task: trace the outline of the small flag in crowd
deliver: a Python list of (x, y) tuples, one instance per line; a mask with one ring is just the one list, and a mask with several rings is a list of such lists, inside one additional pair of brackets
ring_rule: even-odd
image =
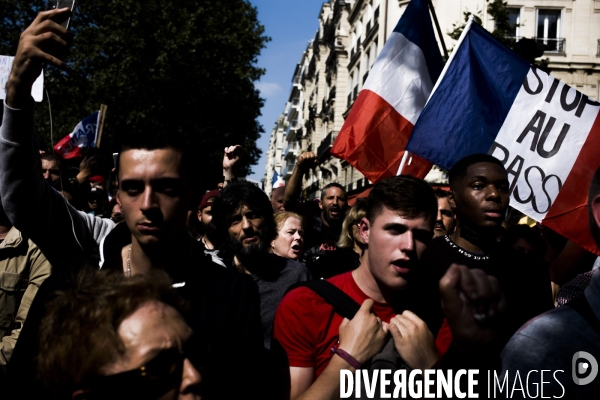
[[(384, 178), (396, 175), (407, 143), (413, 128), (443, 67), (443, 61), (435, 38), (426, 0), (413, 0), (408, 5), (373, 66), (350, 112), (331, 149), (331, 154), (347, 161), (371, 181), (376, 182)], [(423, 178), (431, 168), (430, 163), (413, 155), (412, 161), (405, 166), (403, 172)]]
[(285, 186), (285, 183), (282, 178), (277, 172), (278, 171), (274, 171), (273, 177), (272, 180), (272, 189), (274, 189), (280, 187)]
[(465, 156), (476, 153), (488, 153), (499, 159), (508, 171), (512, 207), (593, 252), (599, 252), (587, 229), (587, 190), (594, 172), (600, 165), (600, 132), (599, 103), (531, 65), (501, 44), (479, 25), (469, 22), (461, 40), (413, 130), (407, 149), (446, 169)]
[(65, 159), (75, 158), (83, 156), (82, 152), (82, 148), (95, 146), (98, 133), (98, 128), (99, 110), (84, 119), (76, 126), (73, 132), (63, 138), (54, 146), (54, 150)]

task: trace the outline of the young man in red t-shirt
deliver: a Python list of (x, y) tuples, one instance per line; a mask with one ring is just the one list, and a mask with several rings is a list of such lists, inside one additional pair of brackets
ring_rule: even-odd
[(430, 368), (437, 360), (433, 338), (425, 323), (415, 314), (409, 311), (397, 314), (398, 304), (414, 276), (421, 256), (432, 236), (438, 205), (433, 191), (425, 181), (406, 176), (395, 176), (375, 185), (367, 200), (367, 217), (361, 221), (360, 234), (366, 246), (361, 265), (355, 270), (327, 279), (363, 306), (351, 322), (336, 314), (328, 303), (310, 289), (302, 287), (287, 294), (278, 307), (274, 325), (274, 337), (286, 351), (290, 367), (291, 389), (290, 398), (326, 398), (339, 394), (340, 370), (360, 368), (360, 364), (367, 361), (382, 349), (388, 329), (394, 338), (395, 347), (407, 365), (413, 368)]

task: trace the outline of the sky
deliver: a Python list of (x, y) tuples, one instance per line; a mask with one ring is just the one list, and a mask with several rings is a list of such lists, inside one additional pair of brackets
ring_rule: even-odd
[(265, 34), (271, 38), (258, 58), (257, 66), (266, 69), (266, 73), (255, 84), (265, 102), (258, 120), (265, 131), (257, 143), (257, 147), (261, 149), (263, 153), (257, 165), (252, 166), (252, 172), (247, 178), (259, 181), (264, 177), (267, 154), (271, 132), (279, 115), (283, 112), (291, 89), (294, 70), (309, 42), (316, 34), (318, 27), (318, 18), (321, 7), (325, 0), (249, 0), (257, 8), (259, 21), (265, 28)]

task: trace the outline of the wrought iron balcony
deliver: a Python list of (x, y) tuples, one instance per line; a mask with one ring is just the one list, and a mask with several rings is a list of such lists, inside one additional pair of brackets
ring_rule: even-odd
[(535, 41), (543, 45), (545, 53), (565, 53), (565, 38), (541, 38), (535, 37)]

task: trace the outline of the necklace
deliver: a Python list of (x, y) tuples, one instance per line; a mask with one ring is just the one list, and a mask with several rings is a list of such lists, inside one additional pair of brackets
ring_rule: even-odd
[(132, 245), (131, 243), (128, 249), (127, 262), (127, 269), (126, 276), (129, 277), (131, 276), (131, 260), (130, 255), (131, 257), (131, 251)]

